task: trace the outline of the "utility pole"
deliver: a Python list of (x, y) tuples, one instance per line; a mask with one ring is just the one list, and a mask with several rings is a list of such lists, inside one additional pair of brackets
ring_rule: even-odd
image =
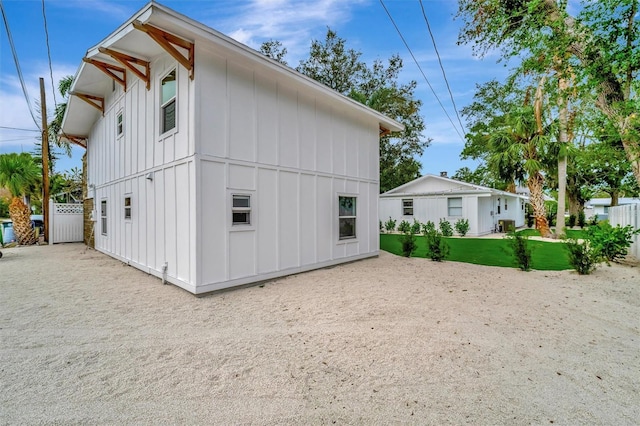
[(42, 129), (42, 173), (43, 195), (42, 206), (44, 229), (44, 241), (48, 243), (49, 241), (48, 235), (49, 231), (49, 152), (48, 129), (46, 106), (45, 88), (44, 83), (44, 78), (39, 78), (40, 87), (41, 103)]

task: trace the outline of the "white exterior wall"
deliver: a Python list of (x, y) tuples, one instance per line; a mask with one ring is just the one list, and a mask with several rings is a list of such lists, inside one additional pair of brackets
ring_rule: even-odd
[[(147, 91), (144, 83), (129, 72), (127, 93), (117, 84), (114, 92), (105, 98), (105, 113), (92, 128), (87, 146), (87, 179), (89, 185), (95, 185), (95, 189), (89, 188), (89, 197), (94, 197), (95, 219), (95, 248), (154, 275), (162, 276), (163, 265), (167, 265), (166, 280), (194, 292), (195, 270), (194, 265), (196, 236), (195, 219), (195, 170), (193, 132), (193, 84), (188, 78), (188, 72), (165, 53), (151, 62), (151, 88)], [(160, 79), (174, 67), (177, 73), (176, 128), (160, 136)], [(107, 236), (101, 233), (101, 201), (107, 199)], [(119, 138), (116, 134), (116, 117), (121, 110), (124, 118), (124, 132)], [(131, 220), (124, 220), (124, 196), (131, 196)], [(150, 174), (152, 179), (145, 178)]]
[[(196, 50), (196, 109), (199, 115), (196, 123), (197, 169), (196, 174), (197, 198), (197, 293), (205, 292), (357, 259), (377, 255), (379, 247), (378, 232), (378, 122), (369, 118), (365, 119), (325, 99), (310, 95), (308, 91), (265, 70), (248, 68), (236, 60), (212, 51)], [(338, 195), (357, 196), (357, 239), (338, 241)], [(231, 225), (232, 194), (251, 195), (251, 225)]]

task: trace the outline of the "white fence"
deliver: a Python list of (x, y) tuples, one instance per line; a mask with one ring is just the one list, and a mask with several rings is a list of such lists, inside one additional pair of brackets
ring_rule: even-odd
[[(628, 204), (609, 208), (609, 221), (612, 226), (620, 225), (621, 226), (631, 225), (634, 230), (640, 228), (640, 204)], [(632, 237), (634, 242), (632, 244), (629, 250), (629, 254), (633, 255), (638, 259), (640, 259), (640, 234), (637, 234)]]
[(68, 242), (83, 242), (83, 204), (63, 204), (50, 202), (49, 207), (49, 244)]

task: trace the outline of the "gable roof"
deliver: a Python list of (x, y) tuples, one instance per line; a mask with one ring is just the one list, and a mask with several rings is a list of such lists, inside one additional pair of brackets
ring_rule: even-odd
[[(194, 44), (208, 43), (214, 46), (216, 50), (253, 64), (265, 72), (289, 79), (315, 95), (376, 119), (382, 131), (402, 131), (404, 126), (394, 120), (362, 104), (351, 99), (304, 75), (219, 32), (154, 1), (151, 1), (97, 45), (87, 51), (85, 59), (98, 61), (122, 68), (120, 64), (105, 52), (106, 48), (148, 61), (164, 52), (163, 48), (149, 36), (135, 27), (141, 24), (148, 24)], [(75, 96), (70, 96), (62, 126), (63, 134), (87, 137), (94, 122), (100, 117), (100, 111)], [(111, 91), (112, 79), (93, 65), (83, 60), (75, 76), (71, 91), (101, 97)]]
[(510, 196), (525, 199), (529, 198), (525, 195), (512, 193), (456, 180), (431, 174), (427, 174), (395, 188), (380, 195), (381, 198), (393, 198), (403, 196), (420, 196), (443, 195), (482, 194), (489, 195), (499, 195)]

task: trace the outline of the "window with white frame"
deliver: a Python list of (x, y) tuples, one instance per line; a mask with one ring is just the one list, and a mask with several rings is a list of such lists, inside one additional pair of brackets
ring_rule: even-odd
[(123, 112), (121, 111), (119, 111), (117, 115), (116, 124), (116, 133), (118, 137), (123, 135)]
[(174, 69), (161, 80), (161, 133), (165, 133), (175, 128), (176, 126), (176, 70)]
[(131, 196), (129, 195), (124, 197), (124, 219), (127, 220), (131, 220), (132, 215)]
[(412, 216), (413, 214), (413, 204), (414, 200), (412, 199), (403, 199), (402, 202), (402, 208), (403, 208), (402, 212), (403, 215)]
[(505, 198), (504, 203), (504, 210), (507, 211), (508, 207), (508, 199)]
[(501, 214), (501, 201), (499, 197), (497, 200), (497, 214)]
[(338, 196), (339, 212), (338, 211), (339, 224), (339, 238), (340, 240), (356, 238), (356, 204), (357, 198), (349, 196)]
[(453, 197), (447, 199), (448, 207), (448, 216), (462, 216), (462, 198), (460, 197)]
[(106, 236), (107, 234), (107, 201), (108, 200), (105, 199), (101, 200), (101, 234)]
[(243, 195), (233, 194), (232, 197), (232, 225), (251, 225), (251, 195)]

